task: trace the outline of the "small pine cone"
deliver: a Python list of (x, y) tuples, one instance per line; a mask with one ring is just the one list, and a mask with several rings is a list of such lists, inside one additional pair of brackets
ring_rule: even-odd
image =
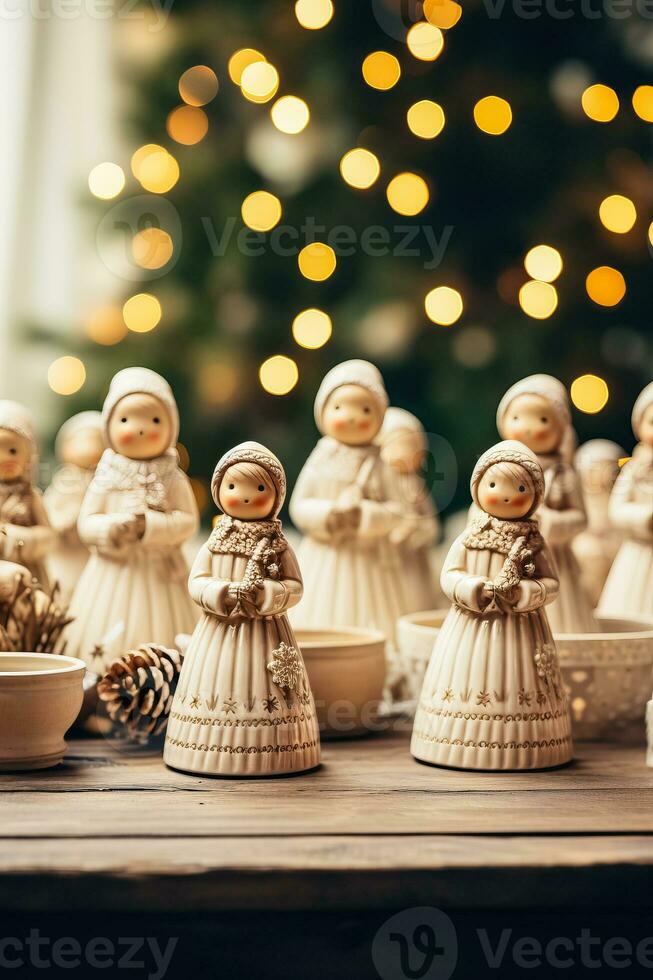
[(105, 703), (107, 711), (114, 724), (117, 734), (132, 742), (143, 744), (162, 734), (165, 730), (183, 662), (183, 655), (180, 651), (153, 644), (143, 644), (115, 661), (98, 684), (98, 696)]

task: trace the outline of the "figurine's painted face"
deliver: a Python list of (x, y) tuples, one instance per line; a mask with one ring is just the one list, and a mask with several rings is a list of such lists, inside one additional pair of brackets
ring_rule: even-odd
[(0, 479), (9, 481), (17, 479), (23, 476), (28, 472), (31, 456), (31, 447), (28, 440), (12, 431), (5, 429), (0, 429)]
[(61, 454), (62, 462), (66, 464), (90, 471), (96, 468), (104, 450), (104, 441), (102, 433), (99, 429), (90, 428), (80, 430), (69, 436), (63, 443)]
[(336, 389), (328, 398), (322, 414), (322, 427), (325, 434), (345, 444), (354, 446), (370, 444), (379, 432), (383, 421), (383, 414), (376, 400), (368, 390), (358, 385), (345, 385)]
[(477, 492), (479, 505), (488, 515), (501, 519), (518, 520), (526, 516), (532, 508), (535, 497), (533, 485), (529, 475), (522, 467), (512, 464), (496, 464), (487, 470), (481, 479)]
[(225, 515), (242, 520), (264, 520), (272, 514), (276, 499), (276, 491), (268, 473), (261, 467), (253, 464), (239, 463), (229, 468), (225, 473), (221, 482), (219, 492), (219, 503)]
[(638, 437), (642, 443), (653, 447), (653, 404), (644, 411), (638, 430)]
[(152, 395), (141, 393), (134, 393), (124, 397), (117, 403), (110, 416), (108, 428), (108, 436), (111, 446), (120, 454), (134, 460), (143, 460), (150, 459), (163, 455), (170, 445), (171, 425), (167, 410), (161, 401)]
[(559, 448), (564, 432), (557, 415), (547, 399), (539, 395), (524, 394), (517, 397), (510, 403), (503, 419), (501, 435), (505, 438), (520, 441), (537, 454), (551, 453)]
[(396, 432), (390, 435), (382, 447), (381, 454), (383, 461), (398, 473), (407, 474), (416, 473), (422, 468), (425, 454), (423, 441), (417, 433), (406, 430)]

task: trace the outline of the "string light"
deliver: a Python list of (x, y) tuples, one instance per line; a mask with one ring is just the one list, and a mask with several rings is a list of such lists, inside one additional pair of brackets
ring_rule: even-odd
[(303, 28), (310, 30), (318, 30), (323, 28), (332, 20), (334, 13), (334, 8), (332, 0), (297, 0), (295, 7), (295, 13), (298, 21)]
[(425, 306), (426, 314), (433, 323), (443, 326), (451, 326), (460, 319), (464, 309), (463, 298), (457, 290), (447, 286), (440, 286), (430, 291), (425, 298)]
[(586, 281), (586, 287), (588, 295), (593, 301), (599, 305), (607, 307), (613, 307), (619, 304), (626, 294), (626, 285), (625, 280), (621, 272), (609, 266), (603, 266), (595, 269), (588, 274)]
[(220, 406), (228, 403), (237, 396), (241, 381), (239, 373), (233, 364), (225, 361), (209, 361), (204, 363), (199, 367), (198, 380), (199, 393), (204, 402), (212, 406)]
[(278, 130), (289, 135), (297, 135), (305, 129), (310, 120), (310, 111), (306, 102), (299, 97), (288, 95), (277, 100), (271, 110), (271, 118), (273, 123)]
[(282, 355), (275, 355), (262, 363), (259, 370), (259, 377), (261, 385), (265, 391), (272, 395), (281, 396), (288, 394), (297, 384), (299, 377), (298, 367), (294, 360)]
[(128, 329), (137, 333), (145, 333), (154, 329), (161, 320), (162, 310), (159, 300), (153, 295), (146, 293), (139, 293), (127, 300), (123, 307), (123, 319)]
[(362, 148), (357, 148), (347, 152), (340, 161), (340, 172), (346, 183), (357, 189), (368, 189), (375, 183), (380, 174), (380, 163), (377, 157), (371, 152)]
[(120, 166), (111, 162), (104, 162), (94, 167), (89, 174), (88, 181), (89, 188), (92, 194), (99, 199), (106, 200), (112, 199), (118, 196), (125, 186), (125, 174)]
[(429, 202), (430, 194), (426, 181), (420, 176), (414, 173), (407, 172), (398, 175), (391, 180), (387, 188), (387, 199), (394, 211), (404, 216), (414, 216), (422, 212)]
[(651, 246), (653, 246), (653, 223), (649, 226), (648, 235), (648, 239)]
[(261, 232), (268, 232), (277, 225), (282, 216), (282, 204), (276, 196), (266, 191), (256, 191), (249, 195), (242, 203), (241, 212), (244, 223), (253, 230)]
[(279, 73), (273, 65), (266, 61), (258, 61), (246, 66), (241, 73), (241, 90), (246, 99), (255, 103), (262, 104), (271, 100), (277, 93), (280, 82)]
[(63, 356), (52, 362), (48, 370), (48, 383), (51, 390), (60, 395), (69, 396), (80, 390), (86, 381), (86, 370), (84, 364), (79, 358), (71, 356)]
[(186, 105), (182, 105), (172, 110), (167, 119), (166, 126), (168, 133), (173, 140), (184, 145), (194, 145), (200, 142), (208, 131), (208, 117), (202, 108)]
[(178, 88), (182, 100), (189, 105), (197, 107), (207, 104), (213, 100), (217, 94), (219, 86), (218, 79), (214, 71), (206, 65), (197, 65), (185, 71), (180, 78)]
[(495, 95), (489, 95), (479, 100), (474, 107), (474, 119), (479, 129), (487, 134), (497, 136), (506, 132), (512, 123), (513, 116), (511, 107), (508, 101)]
[(266, 58), (263, 54), (255, 49), (249, 48), (245, 48), (237, 51), (230, 57), (228, 64), (228, 73), (233, 83), (240, 86), (243, 71), (250, 65), (261, 61), (265, 62)]
[(440, 55), (444, 47), (444, 37), (442, 31), (431, 23), (421, 21), (413, 25), (408, 32), (406, 42), (409, 50), (414, 57), (423, 61), (435, 61)]
[(298, 263), (301, 274), (308, 279), (319, 282), (327, 280), (335, 271), (337, 264), (335, 252), (330, 246), (323, 243), (316, 242), (305, 246), (298, 255)]
[(653, 86), (649, 85), (641, 85), (635, 91), (633, 95), (632, 102), (634, 110), (638, 117), (646, 122), (653, 122)]
[(398, 59), (393, 55), (384, 51), (377, 51), (368, 55), (363, 62), (362, 71), (365, 82), (371, 87), (378, 90), (387, 91), (397, 84), (401, 76), (401, 68)]
[(328, 342), (332, 334), (332, 322), (328, 314), (318, 309), (312, 308), (303, 311), (297, 315), (292, 326), (293, 337), (300, 346), (312, 350), (321, 348)]
[(127, 335), (127, 328), (123, 319), (121, 309), (116, 306), (108, 305), (95, 310), (87, 319), (84, 326), (85, 332), (89, 338), (95, 342), (104, 346), (112, 346), (120, 342)]
[(563, 267), (563, 260), (559, 251), (551, 246), (543, 244), (533, 247), (527, 254), (524, 261), (525, 268), (531, 278), (550, 283), (556, 280), (561, 274)]
[(177, 183), (180, 173), (178, 164), (174, 157), (163, 147), (156, 144), (148, 144), (139, 148), (133, 155), (131, 161), (132, 171), (141, 184), (143, 188), (153, 193), (166, 193)]
[(626, 234), (632, 229), (637, 219), (637, 212), (633, 201), (624, 196), (616, 194), (603, 199), (599, 209), (599, 217), (605, 228), (614, 233), (621, 234)]
[(581, 97), (581, 104), (586, 115), (594, 121), (602, 123), (610, 122), (616, 117), (620, 106), (617, 94), (612, 88), (602, 84), (595, 84), (585, 89)]
[(429, 23), (443, 30), (450, 29), (456, 25), (462, 16), (463, 10), (462, 6), (454, 0), (425, 0), (423, 7), (424, 15)]
[(407, 113), (407, 120), (408, 126), (412, 133), (422, 139), (434, 139), (441, 133), (445, 125), (445, 115), (441, 106), (435, 102), (428, 100), (421, 100), (410, 107)]
[(132, 254), (135, 262), (142, 268), (149, 270), (158, 270), (169, 262), (173, 254), (173, 243), (169, 234), (161, 228), (152, 227), (144, 229), (136, 234), (132, 242)]
[(601, 411), (606, 405), (609, 399), (609, 388), (604, 379), (592, 374), (586, 374), (575, 379), (571, 386), (570, 392), (572, 401), (576, 408), (587, 414), (595, 414)]
[(546, 319), (553, 315), (558, 305), (558, 296), (556, 288), (549, 283), (538, 280), (532, 280), (525, 283), (521, 288), (519, 294), (519, 303), (524, 313), (532, 318), (541, 320)]

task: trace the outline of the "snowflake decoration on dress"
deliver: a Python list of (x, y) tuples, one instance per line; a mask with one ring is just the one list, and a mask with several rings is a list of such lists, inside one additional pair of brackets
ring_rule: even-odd
[(297, 690), (303, 675), (303, 669), (302, 662), (297, 650), (293, 647), (283, 642), (273, 651), (273, 658), (267, 665), (267, 669), (271, 672), (273, 681), (277, 686), (287, 690)]
[(547, 644), (537, 649), (534, 657), (537, 673), (540, 678), (547, 680), (554, 674), (557, 662), (556, 650), (552, 644)]

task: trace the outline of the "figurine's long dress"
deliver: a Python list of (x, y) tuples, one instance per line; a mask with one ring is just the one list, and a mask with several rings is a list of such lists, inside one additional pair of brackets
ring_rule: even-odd
[(51, 525), (58, 535), (58, 539), (48, 558), (48, 566), (52, 582), (58, 582), (61, 589), (61, 601), (68, 603), (89, 558), (88, 548), (81, 542), (77, 529), (77, 523), (85, 494), (93, 478), (93, 471), (72, 465), (66, 465), (59, 468), (44, 495), (44, 502)]
[(286, 694), (274, 681), (268, 666), (282, 643), (295, 650), (302, 667), (303, 662), (285, 612), (302, 597), (302, 581), (295, 557), (290, 547), (283, 552), (280, 564), (280, 579), (265, 581), (263, 598), (256, 609), (250, 604), (231, 617), (224, 603), (230, 583), (242, 581), (249, 560), (242, 555), (212, 553), (205, 544), (199, 552), (189, 579), (190, 595), (205, 611), (189, 643), (168, 726), (164, 759), (167, 764), (183, 771), (233, 776), (288, 774), (316, 767), (320, 759), (320, 738), (314, 703), (305, 671), (296, 691)]
[(640, 462), (632, 460), (623, 467), (612, 492), (610, 506), (610, 517), (614, 526), (626, 533), (627, 538), (622, 545), (611, 569), (599, 605), (599, 614), (623, 619), (631, 615), (653, 619), (653, 464), (645, 471)]
[[(305, 597), (291, 618), (295, 628), (315, 629), (347, 626), (381, 630), (392, 644), (394, 640), (396, 619), (407, 611), (408, 603), (402, 575), (403, 567), (397, 548), (389, 543), (389, 532), (399, 524), (401, 506), (391, 472), (380, 459), (378, 446), (347, 447), (326, 436), (319, 442), (302, 470), (290, 503), (290, 517), (305, 536), (297, 553), (305, 584)], [(356, 485), (362, 490), (361, 521), (357, 530), (345, 534), (329, 531), (329, 520), (341, 492)]]
[[(46, 558), (55, 541), (55, 533), (50, 525), (40, 492), (35, 488), (19, 482), (0, 484), (0, 523), (4, 530), (0, 547), (0, 552), (5, 560), (17, 563), (27, 568), (33, 577), (37, 579), (44, 591), (50, 591), (50, 581), (46, 564)], [(26, 523), (12, 523), (11, 518), (5, 518), (3, 512), (9, 513), (16, 505), (25, 516), (20, 518)]]
[(404, 614), (415, 613), (440, 608), (445, 601), (439, 588), (439, 576), (434, 572), (433, 549), (439, 533), (439, 523), (435, 508), (422, 477), (417, 473), (403, 474), (396, 473), (395, 478), (399, 483), (400, 495), (411, 515), (405, 520), (411, 528), (410, 539), (399, 546), (399, 554), (402, 567)]
[[(182, 544), (197, 531), (198, 523), (197, 508), (189, 481), (182, 471), (176, 468), (165, 484), (166, 490), (163, 510), (149, 510), (146, 500), (146, 489), (142, 482), (127, 477), (120, 489), (104, 489), (96, 474), (85, 496), (78, 523), (79, 535), (92, 551), (73, 596), (70, 613), (74, 620), (67, 635), (67, 655), (82, 657), (96, 671), (106, 667), (123, 652), (143, 642), (154, 642), (170, 646), (178, 633), (191, 633), (197, 620), (196, 608), (188, 596), (186, 585), (188, 568), (181, 550)], [(145, 513), (146, 532), (142, 540), (117, 549), (110, 542), (109, 533), (114, 520)]]
[(478, 583), (496, 579), (507, 559), (495, 551), (466, 549), (462, 535), (452, 546), (442, 572), (442, 588), (453, 604), (435, 646), (424, 681), (415, 719), (411, 750), (416, 758), (433, 764), (470, 769), (504, 770), (554, 767), (570, 760), (572, 749), (570, 719), (553, 641), (544, 606), (557, 596), (558, 584), (546, 549), (537, 555), (535, 577), (520, 583), (517, 605), (481, 610), (478, 599)]

